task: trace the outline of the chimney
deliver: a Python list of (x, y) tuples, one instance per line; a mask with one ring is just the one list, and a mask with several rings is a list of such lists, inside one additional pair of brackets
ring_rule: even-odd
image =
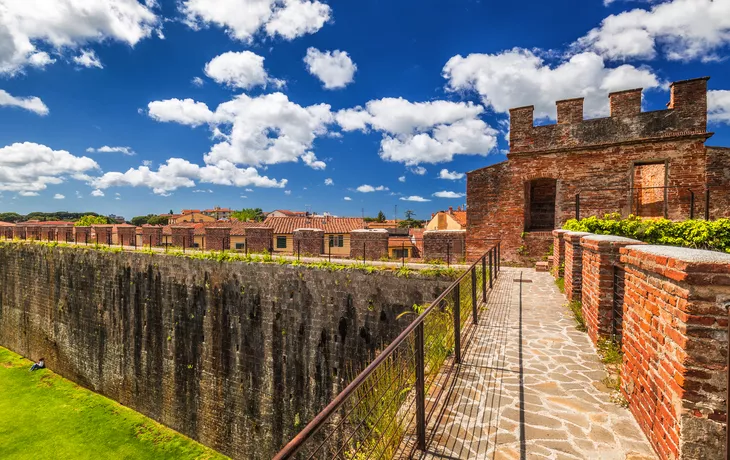
[(707, 82), (710, 77), (702, 77), (700, 78), (675, 82), (670, 85), (670, 100), (668, 108), (682, 113), (681, 117), (685, 125), (685, 129), (691, 129), (706, 130), (707, 120)]
[(636, 88), (638, 89), (633, 89), (609, 93), (610, 111), (610, 116), (614, 118), (621, 118), (634, 116), (641, 113), (642, 92), (642, 88)]
[(453, 208), (451, 205), (449, 208), (449, 213), (452, 214), (453, 214)]
[(534, 106), (523, 107), (510, 109), (510, 150), (519, 150), (529, 147), (532, 143), (531, 135), (534, 124), (533, 116), (534, 112)]
[(584, 98), (575, 98), (573, 99), (562, 100), (556, 102), (557, 108), (557, 124), (568, 124), (579, 123), (583, 121), (583, 112)]

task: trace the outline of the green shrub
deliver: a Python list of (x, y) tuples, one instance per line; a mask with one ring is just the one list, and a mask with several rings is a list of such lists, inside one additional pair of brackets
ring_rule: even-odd
[(666, 219), (657, 219), (641, 218), (633, 215), (623, 219), (617, 214), (606, 214), (602, 219), (594, 216), (579, 220), (571, 219), (566, 222), (563, 228), (572, 231), (583, 231), (598, 234), (607, 234), (631, 238), (653, 244), (688, 247), (693, 248), (730, 252), (730, 219), (724, 218), (712, 221), (698, 220), (673, 221)]
[(571, 301), (568, 306), (572, 313), (576, 324), (576, 329), (582, 332), (586, 332), (587, 330), (585, 323), (582, 311), (582, 303), (579, 301)]

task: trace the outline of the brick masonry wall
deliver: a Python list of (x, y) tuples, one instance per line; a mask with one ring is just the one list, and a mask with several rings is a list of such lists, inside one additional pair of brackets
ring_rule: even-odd
[(565, 246), (564, 235), (568, 230), (557, 229), (552, 231), (553, 237), (553, 265), (551, 268), (553, 275), (556, 279), (559, 278), (564, 277), (565, 267)]
[(355, 230), (350, 233), (350, 258), (355, 259), (362, 259), (364, 254), (366, 260), (378, 260), (383, 257), (388, 257), (388, 243), (389, 235), (387, 230), (383, 229), (365, 229), (363, 230)]
[(236, 459), (268, 459), (345, 387), (350, 370), (364, 367), (381, 344), (391, 342), (411, 318), (396, 319), (402, 312), (435, 299), (451, 281), (427, 279), (419, 276), (398, 277), (391, 273), (339, 272), (267, 264), (223, 263), (156, 254), (107, 252), (0, 242), (0, 344), (28, 357), (45, 356), (48, 367), (75, 382), (122, 403)]
[(174, 247), (180, 247), (189, 248), (193, 247), (194, 241), (194, 228), (187, 226), (172, 226), (171, 229), (171, 245)]
[(25, 239), (26, 237), (26, 227), (21, 225), (16, 225), (13, 229), (13, 238), (21, 239)]
[(103, 245), (109, 245), (112, 241), (112, 237), (113, 225), (93, 225), (92, 228), (95, 234), (94, 238), (94, 242)]
[(324, 251), (324, 231), (320, 229), (295, 229), (293, 233), (293, 251), (302, 255), (321, 255)]
[(92, 241), (91, 234), (91, 227), (87, 226), (77, 226), (73, 228), (74, 236), (74, 241), (78, 243), (86, 243)]
[[(672, 92), (674, 104), (670, 110), (641, 113), (636, 113), (636, 96), (619, 94), (612, 99), (613, 117), (572, 122), (577, 109), (571, 104), (565, 107), (565, 123), (533, 127), (532, 107), (511, 109), (511, 151), (506, 162), (469, 172), (467, 176), (467, 244), (470, 261), (477, 258), (487, 245), (487, 238), (502, 239), (504, 259), (509, 262), (524, 263), (517, 251), (523, 244), (520, 234), (527, 229), (526, 206), (529, 182), (536, 179), (556, 179), (555, 225), (558, 229), (569, 219), (575, 217), (576, 193), (581, 192), (581, 217), (617, 212), (629, 215), (632, 199), (629, 192), (635, 164), (656, 161), (667, 161), (668, 213), (669, 219), (687, 219), (690, 214), (690, 188), (696, 192), (695, 215), (703, 216), (704, 202), (700, 196), (706, 182), (730, 189), (730, 153), (725, 149), (705, 147), (705, 141), (711, 134), (706, 133), (706, 80), (701, 79), (674, 84)], [(711, 203), (714, 218), (730, 216), (730, 194), (717, 191), (712, 194), (718, 205)], [(618, 189), (626, 192), (589, 191), (602, 188)], [(542, 254), (528, 253), (533, 258)]]
[(569, 232), (564, 235), (565, 247), (565, 263), (564, 284), (566, 296), (569, 301), (581, 301), (582, 279), (582, 249), (580, 241), (581, 238), (591, 234), (584, 232)]
[(618, 299), (614, 298), (614, 287), (624, 287), (623, 281), (619, 282), (619, 286), (614, 285), (616, 273), (623, 279), (623, 265), (620, 261), (619, 248), (631, 245), (640, 245), (645, 244), (633, 239), (607, 235), (590, 235), (581, 238), (582, 254), (582, 287), (581, 291), (582, 309), (588, 334), (595, 345), (599, 339), (620, 336), (622, 327), (621, 320), (622, 313), (614, 317), (614, 299), (621, 303), (615, 304), (620, 308), (623, 303), (620, 293), (626, 291), (620, 288)]
[(269, 252), (273, 252), (273, 228), (265, 227), (250, 227), (245, 229), (245, 235), (248, 252), (257, 253), (266, 251)]
[(143, 246), (161, 246), (163, 239), (163, 231), (162, 227), (142, 227), (142, 242)]
[(136, 246), (136, 227), (117, 227), (117, 244), (128, 246)]
[(231, 227), (205, 227), (205, 236), (204, 245), (206, 250), (210, 250), (221, 251), (230, 249), (230, 239)]
[(59, 226), (57, 229), (57, 238), (59, 242), (74, 242), (74, 226)]
[(425, 231), (423, 234), (423, 246), (424, 244), (423, 257), (424, 260), (433, 260), (448, 261), (451, 263), (456, 263), (463, 260), (466, 256), (465, 249), (465, 231), (457, 230), (447, 230), (443, 231)]
[(40, 240), (41, 238), (41, 230), (40, 226), (36, 225), (27, 225), (26, 228), (26, 238), (32, 240)]
[(629, 407), (645, 434), (663, 459), (724, 459), (727, 389), (728, 317), (727, 308), (730, 303), (730, 255), (690, 249), (653, 246), (630, 246), (621, 249), (621, 262), (626, 265), (622, 381), (622, 391), (629, 403)]
[(44, 225), (40, 227), (40, 239), (43, 241), (55, 241), (56, 235), (56, 228), (57, 227)]

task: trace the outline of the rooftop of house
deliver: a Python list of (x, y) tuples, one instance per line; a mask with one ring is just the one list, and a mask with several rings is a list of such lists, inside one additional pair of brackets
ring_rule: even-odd
[(268, 214), (272, 214), (277, 212), (289, 217), (302, 217), (306, 216), (307, 213), (304, 211), (279, 210), (278, 210), (275, 210)]
[(288, 234), (293, 233), (295, 229), (306, 228), (311, 228), (322, 229), (326, 233), (348, 233), (353, 230), (365, 228), (365, 222), (360, 218), (328, 217), (269, 217), (259, 226), (270, 227), (274, 228), (274, 234)]

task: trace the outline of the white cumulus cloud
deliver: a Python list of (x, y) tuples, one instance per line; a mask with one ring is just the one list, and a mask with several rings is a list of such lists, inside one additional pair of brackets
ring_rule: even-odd
[(243, 51), (241, 52), (227, 52), (215, 57), (207, 63), (204, 70), (206, 75), (218, 83), (234, 88), (249, 89), (259, 86), (265, 87), (269, 82), (278, 87), (284, 86), (284, 81), (270, 78), (264, 67), (264, 57), (258, 55), (249, 51)]
[(215, 25), (226, 30), (231, 37), (247, 42), (251, 41), (256, 33), (262, 30), (270, 37), (279, 36), (289, 40), (308, 34), (317, 32), (331, 18), (331, 7), (318, 1), (300, 0), (183, 0), (179, 5), (187, 24), (195, 30), (210, 25)]
[(16, 97), (3, 90), (0, 90), (0, 106), (4, 106), (17, 107), (34, 112), (39, 115), (44, 116), (49, 113), (49, 109), (41, 99), (37, 97)]
[(465, 102), (435, 101), (414, 103), (401, 98), (384, 98), (368, 102), (365, 107), (341, 110), (336, 115), (336, 120), (344, 131), (373, 129), (383, 133), (379, 154), (384, 160), (404, 163), (409, 166), (416, 166), (420, 163), (438, 163), (452, 161), (455, 155), (486, 155), (492, 151), (496, 145), (497, 131), (488, 125), (479, 117), (485, 109), (479, 105)]
[(459, 193), (451, 191), (440, 191), (433, 194), (433, 196), (440, 198), (453, 198), (451, 199), (464, 197), (466, 195), (463, 193)]
[(329, 178), (326, 178), (324, 182), (325, 185), (329, 186), (334, 185), (333, 179)]
[(174, 122), (195, 127), (204, 124), (213, 122), (214, 115), (205, 103), (197, 102), (192, 99), (186, 99), (182, 100), (174, 98), (166, 100), (149, 102), (148, 106), (149, 116), (158, 121), (163, 122)]
[(609, 16), (574, 44), (574, 48), (593, 51), (609, 59), (621, 60), (630, 59), (655, 59), (661, 52), (667, 59), (684, 61), (699, 59), (706, 61), (717, 60), (728, 53), (722, 51), (730, 42), (730, 3), (726, 0), (674, 0), (657, 4), (648, 9), (639, 8)]
[(65, 199), (65, 196), (61, 194), (55, 194), (53, 198), (56, 200), (61, 200)]
[(201, 87), (205, 84), (204, 83), (203, 79), (197, 76), (191, 80), (191, 82), (192, 84), (197, 87)]
[(723, 123), (730, 124), (730, 90), (714, 90), (708, 92), (708, 118), (710, 122)]
[(85, 45), (109, 41), (115, 41), (131, 46), (159, 31), (160, 20), (151, 7), (134, 0), (12, 0), (2, 2), (0, 20), (0, 72), (12, 75), (22, 70), (27, 66), (43, 67), (55, 61), (49, 57), (48, 51), (61, 54), (68, 49), (77, 49)]
[(364, 193), (369, 193), (377, 191), (385, 191), (389, 190), (389, 188), (381, 185), (376, 187), (366, 184), (360, 186), (355, 189), (359, 192)]
[(104, 197), (105, 195), (103, 191), (99, 189), (96, 189), (91, 192), (91, 196), (98, 197)]
[(459, 180), (464, 178), (465, 174), (464, 173), (460, 173), (453, 171), (454, 172), (447, 170), (449, 169), (442, 169), (439, 173), (438, 179), (455, 180)]
[(404, 197), (400, 197), (400, 200), (404, 201), (421, 202), (428, 202), (432, 200), (430, 200), (420, 196), (413, 195), (413, 196)]
[(81, 54), (73, 58), (73, 61), (77, 64), (82, 66), (88, 68), (94, 67), (102, 69), (103, 65), (96, 54), (94, 50), (81, 50)]
[(406, 182), (406, 176), (401, 176), (398, 178), (399, 182)]
[(427, 174), (427, 169), (421, 166), (417, 166), (419, 167), (414, 167), (410, 169), (411, 172), (416, 175), (423, 175)]
[(345, 196), (343, 199), (346, 201), (350, 201), (352, 200), (351, 197)]
[(79, 157), (63, 150), (54, 150), (44, 145), (28, 142), (14, 144), (0, 148), (0, 191), (36, 192), (45, 190), (48, 184), (60, 184), (68, 177), (76, 177), (85, 173), (99, 168), (99, 164), (87, 157)]
[(531, 105), (535, 105), (535, 118), (556, 119), (555, 101), (569, 98), (584, 97), (584, 113), (589, 117), (607, 116), (609, 111), (607, 94), (614, 91), (637, 88), (655, 88), (663, 86), (658, 77), (649, 70), (628, 65), (623, 65), (613, 68), (606, 67), (604, 59), (595, 53), (587, 52), (572, 56), (569, 60), (552, 67), (532, 51), (517, 48), (497, 54), (471, 54), (465, 57), (458, 55), (449, 59), (442, 72), (447, 81), (447, 88), (454, 91), (473, 91), (479, 94), (484, 104), (501, 113), (508, 113), (510, 108)]
[(354, 75), (357, 69), (357, 67), (350, 57), (347, 52), (338, 50), (332, 51), (321, 51), (310, 46), (307, 51), (304, 61), (310, 74), (314, 75), (324, 84), (324, 88), (329, 89), (334, 89), (343, 88), (354, 80)]
[(125, 155), (132, 156), (136, 154), (132, 148), (127, 146), (105, 146), (107, 145), (97, 148), (90, 147), (85, 150), (89, 153), (121, 153)]

